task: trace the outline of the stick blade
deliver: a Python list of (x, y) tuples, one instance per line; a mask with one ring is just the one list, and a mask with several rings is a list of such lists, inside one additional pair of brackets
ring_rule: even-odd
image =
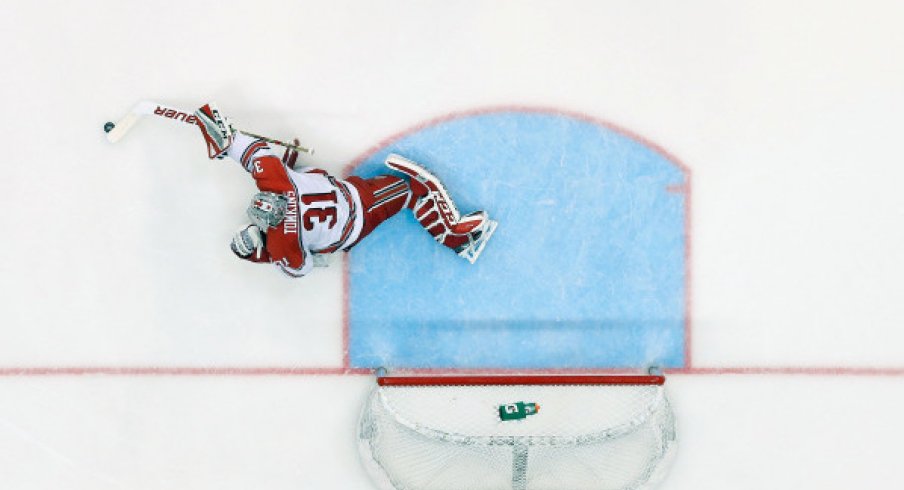
[(114, 128), (105, 134), (107, 139), (110, 143), (116, 143), (126, 135), (143, 115), (152, 113), (157, 104), (149, 101), (141, 101), (133, 107), (131, 111), (116, 122)]

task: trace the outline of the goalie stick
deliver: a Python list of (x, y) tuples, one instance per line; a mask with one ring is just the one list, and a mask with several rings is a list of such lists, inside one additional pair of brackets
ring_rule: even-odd
[[(187, 111), (171, 106), (151, 101), (141, 101), (133, 107), (129, 113), (114, 123), (110, 122), (106, 123), (104, 128), (108, 142), (116, 143), (126, 135), (143, 115), (152, 115), (192, 125), (196, 124), (197, 119), (191, 111)], [(310, 154), (314, 154), (314, 149), (289, 143), (241, 130), (235, 129), (239, 133), (293, 150)]]

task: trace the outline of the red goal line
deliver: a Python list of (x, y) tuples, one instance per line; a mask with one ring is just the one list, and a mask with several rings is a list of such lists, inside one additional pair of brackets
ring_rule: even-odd
[[(15, 366), (0, 367), (0, 377), (29, 376), (37, 377), (48, 376), (90, 376), (97, 375), (142, 377), (147, 376), (211, 376), (215, 377), (244, 376), (312, 376), (335, 375), (372, 375), (376, 372), (370, 368), (266, 366), (247, 367), (211, 366), (207, 367), (169, 366)], [(683, 375), (790, 375), (888, 377), (904, 376), (904, 367), (790, 367), (786, 366), (768, 367), (714, 367), (666, 368), (662, 370), (664, 376)], [(519, 377), (534, 376), (546, 379), (567, 378), (569, 383), (576, 384), (578, 379), (587, 378), (603, 379), (607, 377), (624, 379), (624, 370), (598, 369), (505, 370), (453, 369), (435, 369), (400, 369), (394, 379), (411, 378), (426, 379), (458, 375), (474, 378), (491, 378), (494, 384), (499, 384), (499, 377)], [(632, 375), (636, 378), (649, 378), (649, 376)], [(614, 384), (604, 382), (595, 384)], [(593, 384), (586, 381), (582, 384)]]

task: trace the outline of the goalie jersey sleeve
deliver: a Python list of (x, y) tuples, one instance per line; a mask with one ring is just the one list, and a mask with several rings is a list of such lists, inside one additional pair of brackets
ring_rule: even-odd
[(330, 253), (354, 243), (362, 228), (363, 216), (357, 189), (317, 168), (305, 167), (297, 171), (287, 169), (280, 159), (264, 141), (238, 133), (228, 153), (231, 158), (237, 161), (251, 174), (260, 190), (285, 194), (289, 199), (285, 220), (277, 226), (267, 230), (266, 248), (268, 259), (288, 275), (298, 277), (308, 273), (313, 266), (313, 254)]

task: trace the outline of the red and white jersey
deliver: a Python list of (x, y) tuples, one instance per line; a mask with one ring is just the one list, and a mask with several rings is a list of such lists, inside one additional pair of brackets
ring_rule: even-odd
[(285, 194), (289, 199), (285, 220), (277, 226), (266, 230), (266, 254), (254, 261), (268, 261), (275, 264), (288, 275), (298, 277), (308, 273), (313, 266), (312, 254), (329, 253), (346, 248), (354, 243), (361, 231), (364, 222), (361, 200), (356, 188), (347, 182), (336, 178), (317, 168), (307, 167), (295, 170), (289, 169), (265, 142), (237, 132), (227, 155), (237, 161), (253, 176), (259, 190)]

